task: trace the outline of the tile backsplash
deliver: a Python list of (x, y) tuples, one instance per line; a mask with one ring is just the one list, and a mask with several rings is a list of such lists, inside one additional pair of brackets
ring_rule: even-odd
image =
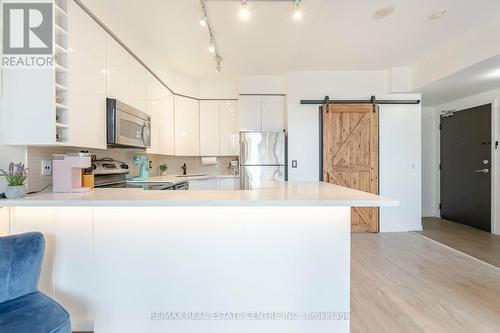
[[(159, 175), (159, 164), (166, 164), (168, 168), (166, 172), (169, 175), (182, 174), (181, 165), (186, 162), (188, 174), (230, 174), (229, 164), (231, 160), (238, 158), (236, 157), (218, 157), (218, 164), (214, 165), (202, 165), (201, 157), (192, 157), (170, 156), (148, 154), (148, 157), (151, 162), (150, 176), (155, 176)], [(29, 191), (37, 191), (42, 189), (52, 183), (52, 176), (41, 176), (41, 161), (46, 160), (51, 160), (53, 154), (60, 154), (80, 151), (84, 148), (72, 147), (28, 147), (27, 166), (30, 170), (27, 185)], [(104, 150), (88, 149), (89, 153), (94, 154), (99, 158), (108, 157), (127, 163), (130, 168), (130, 177), (137, 176), (139, 172), (139, 167), (132, 164), (132, 155), (142, 151), (137, 151), (125, 149), (108, 149)]]

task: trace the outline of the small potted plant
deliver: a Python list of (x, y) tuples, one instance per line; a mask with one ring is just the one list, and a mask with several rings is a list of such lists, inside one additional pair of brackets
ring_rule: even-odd
[(27, 178), (27, 170), (22, 163), (15, 164), (10, 162), (8, 172), (4, 170), (0, 169), (0, 175), (5, 177), (8, 185), (6, 188), (5, 195), (8, 199), (15, 199), (20, 198), (26, 194), (26, 188), (24, 183)]
[(166, 170), (167, 172), (168, 166), (166, 164), (163, 164), (159, 165), (160, 174), (161, 176), (165, 176), (166, 174)]

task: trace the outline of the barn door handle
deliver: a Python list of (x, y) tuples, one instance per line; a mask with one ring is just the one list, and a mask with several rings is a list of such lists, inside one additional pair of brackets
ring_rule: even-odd
[(474, 171), (477, 173), (481, 173), (485, 174), (489, 173), (489, 169), (487, 168), (483, 169), (479, 169)]

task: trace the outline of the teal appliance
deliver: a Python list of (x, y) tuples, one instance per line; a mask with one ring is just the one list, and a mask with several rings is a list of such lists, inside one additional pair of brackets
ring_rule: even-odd
[(148, 172), (149, 166), (148, 159), (146, 155), (142, 154), (135, 154), (132, 156), (132, 160), (133, 164), (138, 165), (140, 166), (140, 170), (139, 175), (140, 176), (131, 178), (131, 180), (147, 180), (149, 177), (149, 170)]

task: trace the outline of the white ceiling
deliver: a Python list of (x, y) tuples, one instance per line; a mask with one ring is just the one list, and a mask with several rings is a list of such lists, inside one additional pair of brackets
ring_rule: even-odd
[(434, 82), (428, 85), (417, 91), (423, 95), (423, 106), (437, 106), (463, 98), (465, 96), (469, 96), (495, 89), (500, 87), (500, 55), (498, 55), (455, 73), (440, 80)]
[[(291, 19), (293, 3), (280, 1), (248, 1), (252, 14), (250, 22), (240, 22), (237, 16), (239, 1), (207, 1), (208, 17), (213, 28), (220, 53), (223, 58), (223, 71), (216, 74), (214, 60), (208, 50), (208, 32), (198, 24), (201, 14), (200, 0), (105, 0), (124, 21), (135, 25), (138, 34), (154, 46), (161, 56), (173, 70), (179, 73), (202, 79), (233, 78), (242, 75), (279, 75), (291, 70), (379, 70), (397, 66), (409, 66), (451, 38), (494, 20), (499, 20), (500, 1), (492, 0), (302, 0), (304, 19), (297, 23)], [(395, 10), (390, 17), (380, 20), (373, 19), (373, 15), (376, 10), (387, 6), (394, 6)], [(448, 12), (441, 20), (428, 20), (431, 13), (445, 8)]]

